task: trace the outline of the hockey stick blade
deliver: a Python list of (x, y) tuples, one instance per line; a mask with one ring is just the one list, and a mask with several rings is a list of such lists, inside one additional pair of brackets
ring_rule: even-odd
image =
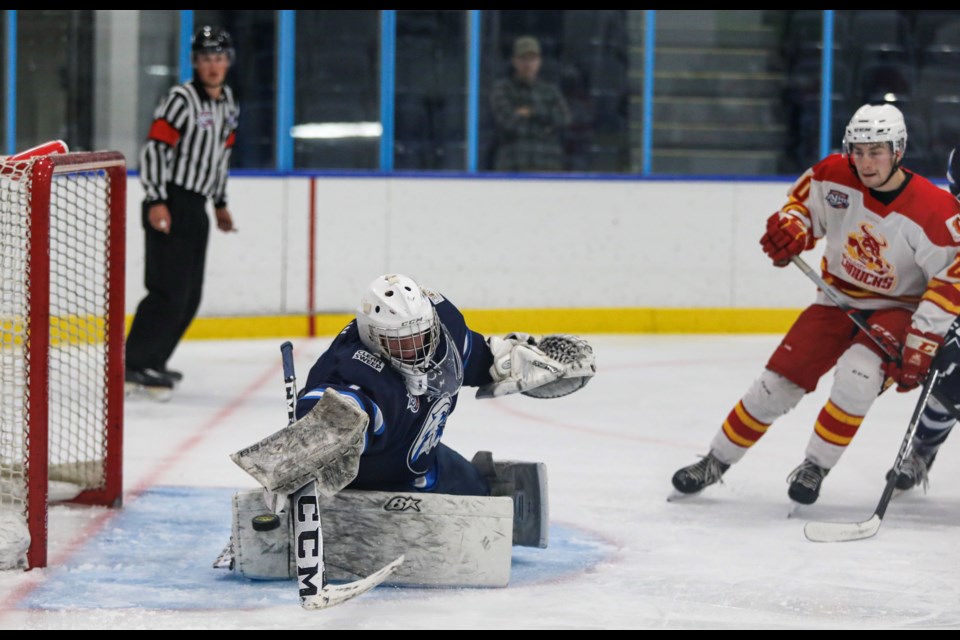
[(379, 585), (398, 569), (406, 557), (402, 555), (397, 558), (377, 571), (359, 580), (345, 584), (340, 585), (326, 584), (317, 594), (301, 597), (301, 603), (304, 608), (310, 610), (326, 609), (340, 604), (363, 594)]
[(840, 542), (865, 539), (877, 534), (888, 505), (896, 490), (896, 479), (920, 420), (924, 408), (940, 376), (940, 372), (934, 369), (926, 379), (905, 435), (879, 501), (872, 517), (865, 521), (854, 523), (808, 522), (803, 529), (808, 540), (815, 542)]
[(813, 542), (839, 542), (860, 540), (872, 537), (878, 532), (882, 519), (875, 513), (870, 519), (857, 523), (822, 522), (810, 521), (804, 527), (804, 534), (807, 539)]

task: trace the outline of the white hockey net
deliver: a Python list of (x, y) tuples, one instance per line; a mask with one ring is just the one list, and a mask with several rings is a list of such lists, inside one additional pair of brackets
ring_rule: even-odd
[(0, 160), (0, 416), (0, 569), (46, 567), (47, 503), (62, 500), (119, 506), (121, 497), (123, 295), (124, 228), (126, 173), (123, 155), (115, 152), (61, 154), (22, 161)]

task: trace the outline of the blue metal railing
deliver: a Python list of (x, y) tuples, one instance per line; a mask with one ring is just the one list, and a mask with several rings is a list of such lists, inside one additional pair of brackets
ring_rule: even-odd
[(468, 16), (468, 79), (467, 102), (467, 172), (474, 173), (478, 170), (479, 144), (480, 75), (481, 27), (482, 14), (480, 10), (470, 10)]
[[(275, 168), (280, 171), (292, 171), (294, 155), (292, 131), (295, 120), (295, 10), (278, 10), (277, 95), (275, 133), (276, 147)], [(381, 171), (392, 171), (394, 167), (394, 137), (396, 26), (396, 10), (382, 10), (381, 15), (381, 43), (380, 110), (382, 130), (379, 159)], [(467, 15), (467, 45), (466, 166), (469, 173), (478, 172), (482, 19), (482, 10), (468, 10)], [(656, 22), (657, 10), (644, 10), (644, 44), (642, 96), (641, 176), (649, 176), (652, 172), (653, 119)], [(6, 72), (4, 127), (7, 154), (14, 153), (17, 148), (16, 132), (17, 74), (17, 10), (6, 10), (5, 48)], [(822, 79), (819, 148), (821, 157), (828, 154), (831, 147), (833, 48), (828, 45), (823, 47), (821, 66)], [(180, 23), (179, 46), (179, 77), (182, 82), (193, 77), (190, 50), (194, 24), (194, 10), (179, 10)], [(823, 42), (833, 42), (835, 11), (823, 10)]]
[(833, 56), (834, 10), (824, 10), (823, 21), (823, 46), (821, 62), (821, 85), (820, 136), (819, 140), (820, 158), (826, 157), (829, 153), (831, 145), (832, 102)]
[(6, 80), (5, 95), (5, 127), (6, 155), (16, 154), (16, 118), (17, 114), (16, 105), (17, 27), (17, 10), (6, 10), (6, 30), (5, 34), (6, 46), (6, 71), (5, 76)]
[(381, 76), (380, 80), (381, 94), (381, 122), (382, 128), (380, 148), (380, 171), (392, 171), (394, 156), (395, 73), (396, 21), (396, 10), (382, 10), (381, 15)]
[(276, 139), (276, 168), (281, 171), (293, 170), (294, 156), (292, 130), (295, 120), (295, 74), (296, 10), (280, 10), (279, 15), (277, 69), (277, 100), (275, 141)]
[(181, 83), (191, 79), (193, 75), (191, 52), (192, 38), (194, 30), (194, 14), (193, 10), (180, 10), (179, 57), (179, 78)]

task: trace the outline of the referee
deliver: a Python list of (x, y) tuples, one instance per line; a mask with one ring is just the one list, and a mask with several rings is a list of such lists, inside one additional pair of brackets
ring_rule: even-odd
[(217, 227), (225, 233), (235, 230), (227, 202), (226, 191), (229, 163), (238, 124), (239, 107), (229, 86), (224, 83), (234, 56), (234, 48), (229, 33), (205, 25), (193, 36), (192, 47), (193, 80), (172, 86), (156, 110), (147, 140), (140, 153), (140, 178), (145, 194), (142, 210), (142, 224), (145, 231), (145, 285), (148, 293), (138, 305), (126, 343), (126, 380), (128, 391), (146, 390), (160, 399), (168, 399), (175, 384), (183, 378), (181, 373), (167, 368), (167, 362), (195, 316), (201, 300), (210, 223), (207, 211), (207, 200), (213, 201)]

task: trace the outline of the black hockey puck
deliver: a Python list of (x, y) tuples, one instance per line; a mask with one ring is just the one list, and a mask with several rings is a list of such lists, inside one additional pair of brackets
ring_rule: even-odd
[(252, 526), (255, 531), (268, 531), (276, 529), (280, 526), (280, 519), (278, 515), (270, 513), (271, 514), (263, 514), (252, 517)]

